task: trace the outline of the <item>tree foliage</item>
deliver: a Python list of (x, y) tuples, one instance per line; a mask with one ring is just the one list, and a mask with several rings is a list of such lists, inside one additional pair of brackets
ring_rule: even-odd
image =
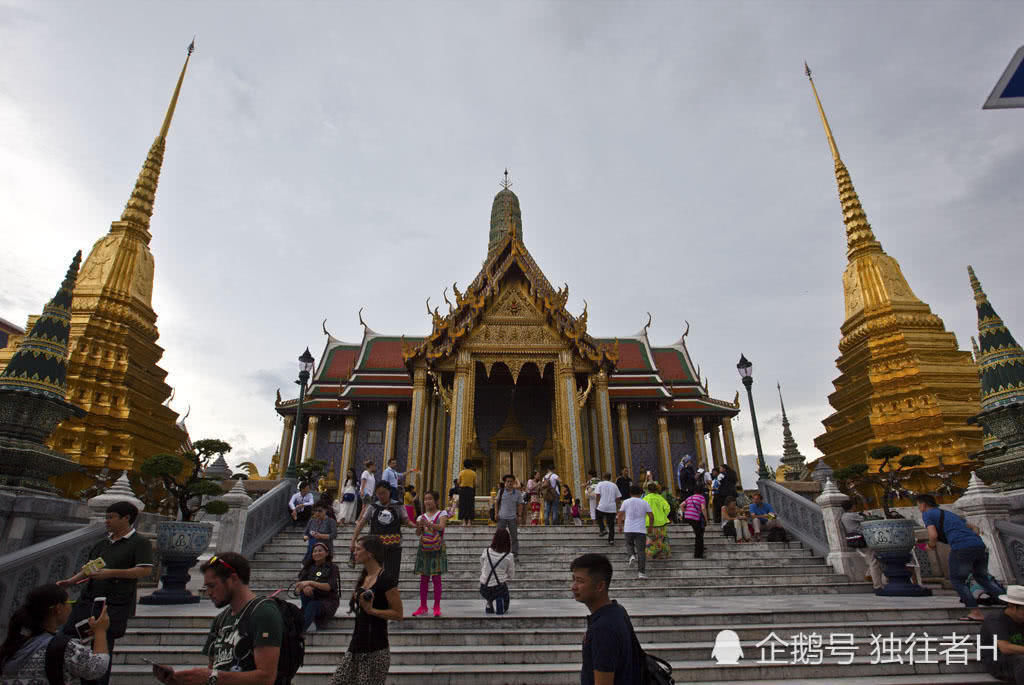
[(210, 501), (203, 504), (203, 498), (210, 496), (215, 497), (223, 494), (223, 490), (217, 481), (202, 476), (203, 469), (217, 457), (227, 453), (232, 449), (228, 443), (218, 439), (205, 439), (194, 442), (192, 451), (183, 455), (177, 455), (165, 453), (152, 456), (141, 465), (140, 472), (144, 477), (160, 480), (175, 503), (178, 513), (183, 521), (190, 521), (201, 510), (213, 515), (222, 514), (229, 509), (223, 501)]

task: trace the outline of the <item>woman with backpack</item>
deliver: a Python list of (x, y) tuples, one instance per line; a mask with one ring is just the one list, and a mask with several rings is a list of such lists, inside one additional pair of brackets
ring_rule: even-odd
[(507, 582), (514, 575), (515, 567), (515, 559), (511, 552), (511, 539), (508, 529), (501, 528), (496, 531), (492, 539), (490, 546), (481, 553), (480, 593), (486, 602), (485, 613), (502, 615), (507, 612), (510, 601), (510, 597)]
[(385, 547), (379, 536), (369, 535), (358, 539), (355, 544), (355, 560), (363, 567), (349, 601), (349, 611), (356, 614), (352, 636), (348, 649), (330, 680), (330, 685), (384, 685), (390, 666), (390, 656), (387, 621), (404, 619), (404, 611), (396, 578), (385, 573), (381, 562), (385, 555)]
[(102, 678), (107, 672), (110, 661), (107, 636), (110, 621), (105, 605), (98, 618), (88, 618), (88, 624), (93, 636), (92, 648), (60, 632), (71, 612), (67, 591), (55, 584), (46, 584), (29, 591), (24, 603), (10, 618), (6, 640), (0, 646), (0, 682), (4, 685), (65, 684), (69, 684), (79, 679), (91, 680)]
[(441, 576), (447, 572), (448, 564), (444, 536), (447, 519), (447, 511), (438, 509), (438, 493), (429, 490), (423, 495), (424, 513), (416, 519), (417, 532), (419, 536), (419, 542), (414, 569), (414, 573), (420, 574), (420, 607), (411, 614), (416, 617), (427, 613), (428, 584), (432, 583), (434, 596), (433, 614), (435, 618), (441, 616), (440, 606), (442, 590), (442, 581)]
[(340, 570), (333, 562), (332, 554), (327, 544), (319, 541), (313, 545), (310, 557), (304, 564), (299, 574), (295, 589), (300, 598), (304, 621), (303, 628), (306, 632), (312, 632), (309, 627), (314, 626), (313, 630), (323, 628), (326, 623), (336, 612), (340, 603)]

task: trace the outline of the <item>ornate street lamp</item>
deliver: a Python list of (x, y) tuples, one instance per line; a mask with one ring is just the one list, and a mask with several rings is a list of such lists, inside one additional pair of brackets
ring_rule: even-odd
[(758, 459), (758, 480), (770, 478), (770, 473), (765, 463), (759, 433), (754, 404), (752, 396), (752, 386), (753, 382), (752, 373), (752, 364), (742, 353), (737, 368), (747, 392), (753, 427)]
[(298, 455), (302, 445), (303, 432), (303, 405), (306, 388), (314, 363), (314, 359), (307, 347), (303, 354), (298, 359), (300, 366), (300, 370), (297, 382), (300, 386), (300, 390), (297, 407), (292, 450), (285, 476), (290, 479), (297, 476)]

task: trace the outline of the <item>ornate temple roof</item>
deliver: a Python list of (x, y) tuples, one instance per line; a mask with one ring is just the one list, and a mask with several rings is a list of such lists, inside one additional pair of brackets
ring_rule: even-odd
[[(637, 334), (620, 338), (594, 338), (587, 333), (587, 304), (581, 314), (575, 316), (565, 309), (569, 287), (554, 289), (523, 243), (521, 210), (517, 196), (509, 188), (507, 178), (493, 201), (486, 262), (464, 293), (453, 283), (454, 303), (444, 296), (449, 312), (442, 316), (439, 306), (431, 310), (428, 298), (427, 311), (433, 328), (425, 338), (377, 334), (359, 316), (365, 332), (359, 344), (339, 341), (324, 328), (327, 341), (318, 366), (313, 375), (304, 409), (326, 413), (349, 413), (354, 401), (411, 401), (413, 387), (409, 368), (416, 359), (426, 360), (428, 366), (450, 355), (479, 321), (485, 309), (497, 295), (506, 274), (515, 269), (525, 277), (534, 303), (549, 323), (580, 356), (609, 371), (609, 396), (612, 401), (656, 401), (665, 412), (732, 416), (739, 412), (738, 400), (731, 403), (711, 398), (690, 358), (685, 342), (690, 326), (675, 344), (665, 347), (652, 347), (646, 334), (651, 321)], [(294, 414), (296, 400), (284, 400), (275, 405), (280, 414)]]
[(67, 390), (66, 383), (68, 347), (71, 317), (72, 292), (77, 277), (82, 254), (79, 250), (70, 264), (63, 282), (54, 296), (44, 308), (42, 313), (34, 323), (0, 376), (0, 389), (23, 390), (61, 400), (65, 399)]
[(989, 301), (972, 267), (968, 266), (969, 279), (973, 290), (977, 309), (979, 334), (975, 349), (975, 356), (981, 383), (981, 407), (983, 411), (1010, 404), (1024, 402), (1024, 352)]

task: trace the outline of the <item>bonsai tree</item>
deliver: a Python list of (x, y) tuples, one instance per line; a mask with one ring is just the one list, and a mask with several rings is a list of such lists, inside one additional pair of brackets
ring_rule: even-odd
[(223, 494), (223, 490), (217, 481), (202, 476), (202, 467), (215, 457), (225, 454), (232, 449), (228, 443), (215, 439), (203, 439), (193, 443), (192, 450), (182, 455), (164, 453), (155, 455), (147, 459), (140, 468), (141, 473), (148, 478), (160, 479), (175, 504), (182, 521), (191, 521), (200, 510), (213, 515), (222, 514), (228, 512), (228, 507), (224, 502), (216, 501), (202, 503), (203, 496), (218, 496)]
[[(839, 489), (852, 498), (860, 502), (865, 509), (871, 500), (862, 493), (859, 488), (868, 485), (877, 484), (877, 478), (867, 473), (869, 466), (865, 463), (856, 463), (837, 469), (832, 474)], [(881, 518), (865, 512), (861, 515), (865, 518)]]
[(319, 479), (326, 474), (327, 462), (320, 460), (307, 460), (296, 465), (296, 471), (299, 484), (304, 482), (309, 484), (312, 490), (316, 490)]
[[(897, 497), (906, 497), (914, 494), (900, 485), (911, 474), (901, 474), (903, 470), (922, 464), (925, 458), (920, 455), (910, 454), (900, 456), (903, 452), (902, 448), (892, 445), (882, 445), (871, 449), (870, 458), (881, 461), (878, 470), (878, 477), (881, 482), (883, 493), (883, 509), (886, 518), (900, 518), (897, 514), (890, 511), (890, 506)], [(895, 467), (892, 461), (899, 457)]]

